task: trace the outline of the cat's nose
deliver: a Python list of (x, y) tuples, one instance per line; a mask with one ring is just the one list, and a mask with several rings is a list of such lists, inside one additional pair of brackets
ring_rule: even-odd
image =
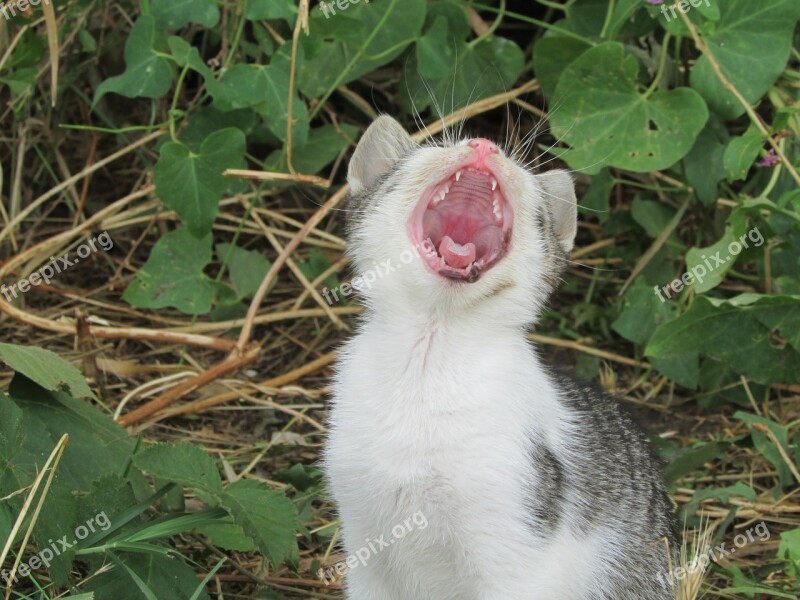
[(475, 138), (469, 141), (469, 146), (473, 148), (478, 155), (479, 160), (484, 158), (491, 154), (495, 154), (499, 153), (499, 149), (496, 144), (485, 138)]

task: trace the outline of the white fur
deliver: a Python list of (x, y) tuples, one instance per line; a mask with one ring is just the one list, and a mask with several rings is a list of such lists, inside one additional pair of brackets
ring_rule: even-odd
[[(543, 246), (533, 215), (550, 201), (536, 177), (499, 155), (496, 163), (516, 217), (508, 255), (475, 283), (449, 281), (431, 274), (419, 259), (377, 280), (366, 292), (367, 314), (357, 335), (343, 349), (334, 386), (330, 436), (325, 461), (331, 490), (340, 512), (345, 547), (350, 553), (382, 535), (391, 536), (391, 529), (421, 510), (430, 525), (415, 530), (349, 571), (347, 597), (352, 600), (570, 600), (587, 598), (603, 589), (603, 573), (615, 556), (616, 533), (600, 528), (588, 536), (576, 532), (567, 514), (558, 529), (538, 536), (524, 523), (532, 518), (524, 506), (536, 470), (528, 453), (531, 439), (546, 442), (562, 461), (570, 461), (576, 441), (571, 430), (573, 420), (524, 335), (549, 293), (541, 271)], [(410, 213), (425, 188), (441, 179), (472, 150), (463, 143), (451, 148), (421, 148), (400, 166), (393, 192), (379, 199), (374, 213), (351, 241), (357, 269), (362, 272), (387, 259), (400, 264), (399, 255), (410, 246), (406, 226)], [(515, 285), (491, 294), (509, 281)]]

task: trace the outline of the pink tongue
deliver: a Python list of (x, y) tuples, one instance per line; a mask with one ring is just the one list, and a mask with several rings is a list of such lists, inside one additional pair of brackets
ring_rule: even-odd
[(456, 268), (464, 268), (470, 265), (474, 261), (476, 254), (476, 249), (474, 243), (470, 242), (462, 246), (454, 241), (448, 236), (444, 236), (441, 241), (438, 250), (447, 265)]

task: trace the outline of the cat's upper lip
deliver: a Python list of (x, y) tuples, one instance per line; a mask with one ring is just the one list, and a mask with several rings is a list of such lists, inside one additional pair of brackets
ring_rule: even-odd
[(502, 258), (507, 250), (513, 219), (513, 213), (504, 193), (505, 187), (503, 178), (491, 167), (494, 157), (490, 160), (476, 154), (471, 155), (443, 179), (426, 190), (413, 211), (409, 223), (409, 234), (414, 244), (429, 250), (422, 255), (423, 261), (431, 272), (442, 277), (470, 282), (475, 281)]

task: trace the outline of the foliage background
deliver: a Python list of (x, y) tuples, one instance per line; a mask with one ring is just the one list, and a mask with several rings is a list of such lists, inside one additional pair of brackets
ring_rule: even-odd
[[(0, 296), (0, 359), (6, 365), (0, 403), (0, 564), (8, 570), (104, 509), (114, 523), (15, 585), (12, 597), (179, 598), (339, 598), (339, 584), (325, 586), (315, 574), (338, 561), (337, 524), (314, 463), (325, 432), (326, 381), (337, 343), (347, 336), (360, 309), (355, 301), (328, 306), (319, 291), (348, 279), (340, 209), (346, 161), (363, 129), (379, 111), (395, 115), (422, 139), (448, 125), (523, 149), (535, 170), (567, 165), (576, 171), (582, 213), (578, 244), (563, 287), (532, 337), (553, 363), (574, 365), (581, 376), (599, 381), (637, 409), (667, 461), (671, 492), (690, 528), (710, 520), (716, 545), (764, 520), (773, 535), (714, 564), (701, 586), (710, 598), (795, 598), (800, 590), (800, 473), (800, 205), (798, 151), (800, 82), (796, 0), (709, 0), (672, 19), (658, 0), (484, 0), (371, 0), (325, 15), (318, 5), (288, 0), (152, 0), (132, 1), (55, 0), (0, 21), (0, 93), (2, 97), (0, 276), (8, 286), (106, 230), (115, 244), (17, 298)], [(653, 292), (719, 251), (725, 264), (663, 304)], [(766, 242), (732, 255), (727, 245), (756, 226)], [(264, 179), (226, 176), (226, 168), (272, 173)]]

